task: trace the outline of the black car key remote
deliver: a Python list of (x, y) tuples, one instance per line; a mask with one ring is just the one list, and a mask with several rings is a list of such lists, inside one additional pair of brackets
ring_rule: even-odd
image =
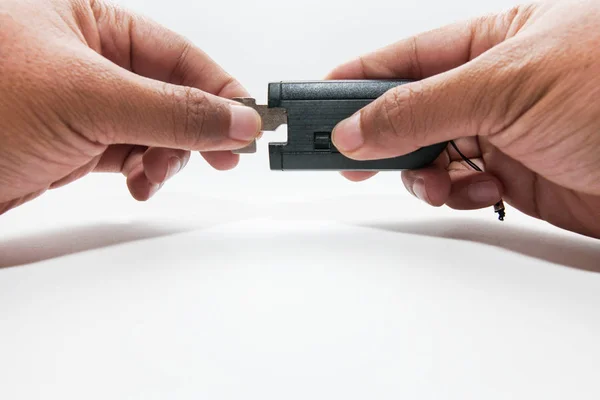
[[(376, 171), (418, 169), (429, 165), (444, 151), (448, 143), (441, 143), (421, 148), (414, 152), (401, 156), (387, 159), (360, 161), (347, 158), (336, 149), (331, 140), (332, 130), (338, 123), (352, 115), (393, 88), (411, 82), (407, 80), (346, 80), (342, 81), (305, 81), (273, 82), (268, 85), (268, 105), (257, 105), (255, 100), (250, 98), (236, 98), (235, 100), (255, 109), (262, 117), (262, 131), (273, 131), (283, 124), (287, 124), (288, 136), (287, 142), (269, 144), (270, 170), (309, 170), (354, 171)], [(256, 143), (237, 152), (247, 153), (256, 151)]]

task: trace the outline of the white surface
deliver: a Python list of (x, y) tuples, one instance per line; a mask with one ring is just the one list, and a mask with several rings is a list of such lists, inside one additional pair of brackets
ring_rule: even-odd
[[(121, 176), (92, 176), (9, 213), (0, 219), (0, 268), (0, 285), (0, 399), (361, 399), (598, 399), (600, 364), (600, 247), (597, 242), (562, 232), (509, 210), (506, 223), (497, 222), (492, 210), (465, 212), (429, 208), (408, 196), (397, 174), (384, 174), (362, 185), (347, 182), (335, 174), (270, 172), (267, 166), (266, 142), (281, 138), (279, 132), (262, 139), (258, 156), (245, 158), (237, 170), (224, 173), (210, 170), (199, 156), (152, 201), (143, 205), (130, 200)], [(340, 62), (405, 36), (463, 18), (504, 8), (511, 2), (469, 1), (369, 2), (360, 6), (331, 1), (194, 2), (183, 0), (163, 1), (122, 1), (186, 35), (241, 80), (256, 98), (264, 98), (268, 81), (284, 79), (319, 79)]]

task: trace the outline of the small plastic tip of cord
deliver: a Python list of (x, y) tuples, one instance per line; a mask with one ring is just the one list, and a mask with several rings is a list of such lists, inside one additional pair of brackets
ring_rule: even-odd
[(494, 207), (494, 211), (498, 214), (498, 218), (500, 221), (504, 221), (506, 214), (505, 207), (503, 202), (501, 199), (501, 201), (497, 203)]

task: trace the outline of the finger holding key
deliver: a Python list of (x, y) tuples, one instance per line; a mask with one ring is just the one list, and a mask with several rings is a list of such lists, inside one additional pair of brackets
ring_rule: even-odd
[[(520, 63), (512, 63), (517, 47), (504, 39), (515, 34), (521, 25), (521, 19), (527, 16), (527, 9), (518, 8), (511, 12), (498, 16), (481, 18), (465, 24), (457, 24), (422, 34), (361, 58), (337, 69), (333, 76), (358, 76), (370, 79), (376, 79), (396, 77), (418, 80), (393, 89), (348, 119), (338, 124), (331, 137), (337, 148), (350, 158), (362, 160), (392, 157), (406, 154), (425, 146), (467, 136), (490, 133), (518, 115), (521, 104), (510, 105), (512, 91), (521, 82), (522, 72)], [(497, 111), (502, 107), (492, 107), (491, 102), (512, 107), (512, 114), (504, 115)], [(507, 82), (513, 82), (515, 87), (502, 87)], [(520, 46), (516, 52), (521, 53), (527, 48)], [(496, 97), (487, 96), (492, 91)], [(506, 66), (503, 70), (502, 63), (503, 58)], [(489, 74), (493, 66), (495, 73)]]
[[(88, 20), (96, 20), (96, 26), (83, 30), (92, 46), (105, 57), (120, 66), (136, 74), (155, 80), (176, 85), (196, 88), (208, 93), (224, 98), (243, 97), (249, 95), (241, 84), (216, 63), (204, 52), (184, 37), (149, 19), (135, 14), (121, 7), (101, 1), (93, 1), (88, 8), (82, 8), (81, 12), (89, 15)], [(226, 149), (226, 151), (200, 151), (207, 162), (216, 169), (223, 170), (234, 168), (239, 161), (239, 156)], [(98, 34), (93, 34), (96, 29)]]
[[(151, 147), (170, 148), (193, 151), (229, 151), (248, 145), (260, 134), (261, 121), (259, 115), (251, 108), (242, 106), (233, 101), (219, 97), (195, 88), (170, 84), (143, 77), (120, 68), (100, 57), (89, 56), (89, 64), (95, 66), (87, 76), (82, 77), (79, 94), (83, 100), (76, 109), (64, 111), (73, 127), (84, 134), (87, 138), (104, 145), (127, 144)], [(80, 118), (82, 114), (88, 117), (84, 119)]]
[[(465, 22), (456, 23), (411, 37), (355, 59), (336, 68), (327, 75), (326, 79), (401, 79), (422, 80), (461, 66), (498, 44), (507, 37), (515, 34), (520, 23), (530, 12), (521, 6), (501, 15), (487, 16)], [(363, 158), (351, 152), (353, 144), (348, 142), (350, 134), (343, 125), (333, 134), (333, 139), (349, 157)], [(346, 178), (353, 181), (363, 181), (375, 175), (371, 172), (342, 172)], [(376, 149), (374, 158), (386, 156)], [(370, 138), (375, 133), (367, 132)]]

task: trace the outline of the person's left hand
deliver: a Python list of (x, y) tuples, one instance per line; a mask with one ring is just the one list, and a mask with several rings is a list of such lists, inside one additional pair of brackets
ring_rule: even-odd
[(228, 99), (249, 96), (243, 87), (205, 54), (182, 37), (151, 21), (99, 0), (1, 0), (0, 5), (0, 214), (38, 196), (47, 190), (65, 185), (91, 172), (117, 172), (126, 175), (128, 188), (135, 199), (143, 201), (148, 199), (188, 162), (191, 151), (200, 151), (209, 164), (222, 171), (237, 166), (238, 158), (232, 151), (246, 146), (260, 135), (260, 118), (256, 111)]

